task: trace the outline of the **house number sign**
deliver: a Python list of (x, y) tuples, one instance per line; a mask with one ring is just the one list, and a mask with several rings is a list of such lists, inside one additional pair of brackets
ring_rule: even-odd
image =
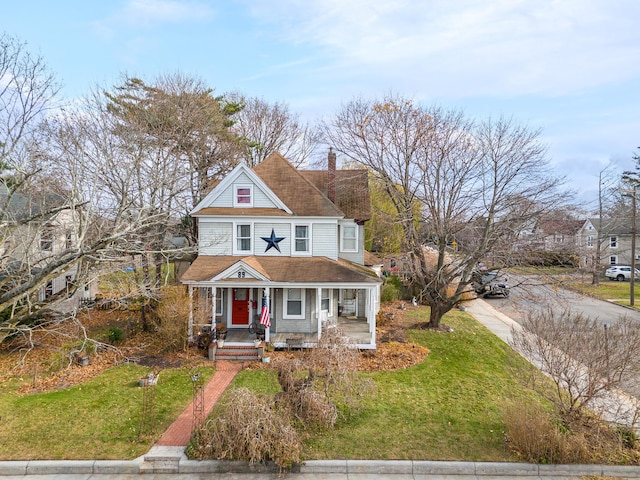
[(238, 270), (237, 277), (240, 278), (245, 278), (246, 274), (245, 271), (241, 270), (239, 272)]

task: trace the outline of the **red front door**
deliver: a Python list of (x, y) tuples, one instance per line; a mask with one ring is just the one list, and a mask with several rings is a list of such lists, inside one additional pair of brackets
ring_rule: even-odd
[(232, 320), (231, 322), (232, 326), (242, 326), (240, 325), (249, 326), (249, 314), (248, 301), (249, 289), (243, 288), (233, 288), (232, 315)]

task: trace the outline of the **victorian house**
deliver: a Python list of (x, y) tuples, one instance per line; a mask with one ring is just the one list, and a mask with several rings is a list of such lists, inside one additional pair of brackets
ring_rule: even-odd
[(198, 256), (180, 280), (189, 287), (192, 309), (190, 321), (191, 336), (202, 330), (226, 331), (226, 342), (237, 343), (251, 342), (256, 336), (277, 347), (284, 347), (294, 339), (303, 347), (313, 347), (328, 328), (341, 328), (361, 350), (376, 348), (376, 315), (379, 309), (381, 280), (372, 269), (365, 266), (364, 223), (370, 216), (370, 204), (366, 170), (336, 170), (336, 155), (330, 151), (327, 171), (298, 171), (281, 155), (273, 154), (252, 170), (241, 162), (190, 212), (197, 222), (199, 235)]

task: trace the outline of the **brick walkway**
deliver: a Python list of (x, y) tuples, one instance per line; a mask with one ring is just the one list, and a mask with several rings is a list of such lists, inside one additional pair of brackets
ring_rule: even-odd
[[(205, 386), (203, 391), (204, 403), (204, 419), (210, 413), (213, 407), (227, 387), (236, 375), (242, 368), (242, 363), (235, 363), (228, 361), (216, 361), (216, 371), (213, 377)], [(193, 403), (191, 403), (169, 427), (155, 445), (159, 446), (186, 446), (191, 438), (193, 417)]]

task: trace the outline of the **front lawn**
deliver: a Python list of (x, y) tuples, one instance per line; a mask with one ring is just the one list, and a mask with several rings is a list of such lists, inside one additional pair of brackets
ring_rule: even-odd
[[(445, 316), (444, 323), (454, 328), (453, 333), (408, 330), (410, 341), (428, 347), (431, 352), (423, 363), (410, 368), (396, 371), (366, 373), (376, 382), (377, 392), (366, 399), (362, 410), (338, 421), (335, 430), (314, 434), (305, 442), (305, 459), (417, 459), (473, 461), (517, 461), (516, 457), (505, 448), (505, 429), (502, 417), (502, 407), (516, 398), (530, 395), (514, 378), (510, 365), (525, 362), (503, 342), (465, 313), (454, 310)], [(262, 393), (273, 393), (279, 389), (273, 371), (248, 371), (240, 372), (232, 386), (247, 386)], [(407, 312), (406, 320), (410, 323), (424, 322), (428, 316), (428, 308), (419, 308)]]
[[(143, 391), (138, 385), (140, 377), (150, 372), (149, 368), (128, 364), (112, 368), (88, 382), (63, 390), (37, 394), (19, 395), (15, 391), (21, 383), (19, 379), (6, 379), (0, 383), (0, 460), (56, 459), (132, 459), (144, 454), (191, 401), (193, 390), (190, 369), (167, 369), (160, 372), (155, 394), (155, 432), (149, 435), (146, 423), (144, 435), (139, 437), (141, 424)], [(212, 369), (199, 369), (206, 380), (212, 376)]]

